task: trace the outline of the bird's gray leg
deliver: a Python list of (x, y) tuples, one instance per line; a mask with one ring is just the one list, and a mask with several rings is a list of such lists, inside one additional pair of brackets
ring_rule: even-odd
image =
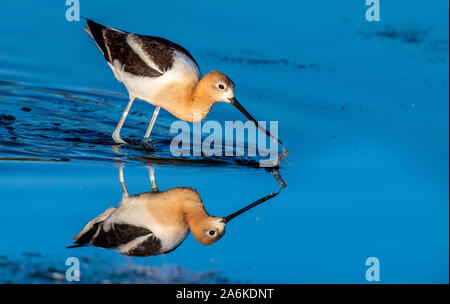
[(120, 132), (126, 118), (128, 114), (133, 102), (135, 98), (135, 97), (130, 96), (130, 99), (118, 123), (114, 132), (113, 133), (112, 137), (115, 143), (119, 144), (120, 143), (126, 143), (120, 136)]
[(152, 187), (152, 192), (159, 192), (158, 188), (157, 187), (155, 179), (154, 168), (152, 167), (148, 167), (149, 175), (150, 175), (150, 179)]
[(144, 139), (149, 138), (149, 137), (151, 133), (155, 123), (161, 107), (157, 106), (154, 111), (153, 115), (151, 119), (147, 130), (144, 136)]
[(130, 197), (126, 187), (124, 180), (123, 170), (123, 166), (120, 166), (119, 169), (119, 178), (123, 191), (123, 197), (122, 199)]

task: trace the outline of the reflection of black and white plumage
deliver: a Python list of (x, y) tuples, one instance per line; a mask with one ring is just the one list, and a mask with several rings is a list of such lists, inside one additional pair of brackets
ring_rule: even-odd
[[(81, 232), (74, 237), (75, 244), (67, 248), (82, 247), (88, 245), (116, 250), (122, 254), (132, 256), (149, 256), (167, 253), (178, 247), (187, 236), (191, 229), (197, 240), (206, 245), (212, 243), (223, 235), (225, 225), (220, 218), (212, 217), (207, 214), (197, 192), (190, 188), (174, 188), (163, 192), (149, 192), (132, 196), (124, 195), (119, 207), (113, 207), (109, 208), (86, 225)], [(207, 233), (213, 228), (218, 233), (213, 236)]]
[(204, 245), (213, 244), (225, 234), (225, 227), (227, 222), (257, 205), (279, 194), (281, 190), (266, 196), (226, 217), (215, 217), (208, 214), (198, 193), (195, 189), (184, 187), (179, 187), (160, 192), (155, 182), (153, 169), (149, 168), (152, 191), (136, 195), (130, 196), (124, 182), (123, 168), (119, 167), (119, 178), (123, 191), (122, 201), (118, 207), (110, 207), (87, 224), (74, 238), (75, 244), (67, 248), (82, 247), (86, 245), (115, 249), (121, 254), (133, 256), (148, 256), (167, 253), (177, 248), (184, 241), (190, 230), (198, 242)]
[[(157, 206), (159, 193), (151, 192), (129, 197), (125, 196), (118, 208), (111, 207), (97, 217), (88, 223), (80, 233), (74, 237), (76, 244), (67, 248), (73, 248), (91, 245), (102, 248), (116, 249), (121, 254), (132, 256), (148, 256), (166, 253), (176, 248), (188, 234), (188, 230), (187, 226), (183, 229), (179, 229), (178, 233), (165, 233), (165, 227), (160, 226), (157, 219), (148, 211), (153, 207), (152, 198), (154, 198)], [(158, 232), (159, 237), (155, 235), (151, 227)], [(160, 237), (164, 237), (164, 241), (161, 241)]]
[(75, 243), (77, 245), (69, 246), (68, 248), (80, 247), (89, 244), (102, 248), (118, 249), (121, 254), (133, 256), (147, 256), (161, 254), (161, 243), (159, 239), (155, 237), (151, 231), (145, 228), (131, 225), (129, 224), (114, 224), (110, 229), (105, 230), (103, 226), (103, 221), (95, 224), (87, 231), (79, 236)]

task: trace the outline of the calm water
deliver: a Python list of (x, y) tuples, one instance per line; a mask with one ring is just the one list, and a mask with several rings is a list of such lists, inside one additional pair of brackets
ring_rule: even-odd
[[(204, 73), (218, 68), (236, 82), (236, 96), (258, 120), (279, 120), (279, 135), (291, 154), (282, 164), (279, 171), (287, 186), (278, 196), (231, 222), (224, 237), (214, 245), (202, 246), (190, 235), (178, 249), (166, 255), (146, 258), (129, 258), (112, 251), (91, 247), (67, 249), (72, 237), (90, 220), (122, 199), (122, 191), (118, 177), (118, 166), (123, 163), (128, 191), (136, 194), (151, 190), (147, 167), (153, 166), (160, 191), (183, 186), (197, 189), (210, 215), (224, 216), (278, 189), (279, 183), (251, 157), (192, 157), (174, 158), (169, 152), (168, 145), (173, 136), (168, 130), (175, 118), (163, 109), (152, 134), (157, 150), (150, 151), (138, 143), (155, 108), (143, 101), (136, 101), (125, 124), (122, 135), (134, 144), (127, 146), (113, 146), (111, 134), (127, 102), (126, 90), (114, 78), (97, 48), (82, 29), (84, 22), (66, 22), (64, 1), (3, 3), (0, 12), (0, 181), (0, 282), (64, 282), (65, 260), (69, 256), (79, 257), (82, 268), (81, 282), (196, 282), (313, 283), (365, 283), (366, 258), (377, 257), (381, 264), (381, 283), (448, 283), (449, 234), (449, 188), (448, 1), (433, 2), (397, 0), (383, 3), (380, 23), (366, 23), (364, 1), (354, 1), (343, 4), (335, 1), (293, 1), (283, 5), (273, 1), (238, 1), (224, 5), (203, 3), (138, 1), (81, 1), (81, 14), (104, 24), (133, 32), (165, 37), (186, 47), (196, 59)], [(224, 124), (225, 120), (244, 120), (242, 114), (227, 104), (216, 104), (207, 118)]]

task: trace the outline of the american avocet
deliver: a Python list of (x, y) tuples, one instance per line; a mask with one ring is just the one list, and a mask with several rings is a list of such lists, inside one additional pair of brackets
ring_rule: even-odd
[(118, 81), (124, 84), (129, 94), (129, 101), (113, 133), (113, 139), (115, 143), (126, 143), (120, 136), (120, 131), (127, 115), (135, 98), (141, 99), (156, 106), (144, 138), (149, 138), (151, 132), (161, 107), (180, 119), (189, 122), (198, 122), (204, 119), (215, 102), (223, 102), (232, 104), (237, 108), (263, 132), (280, 143), (285, 151), (284, 147), (280, 140), (274, 137), (253, 118), (236, 99), (234, 95), (234, 84), (232, 80), (222, 73), (217, 71), (211, 71), (202, 77), (198, 66), (195, 60), (188, 51), (181, 46), (163, 38), (134, 34), (104, 26), (87, 19), (88, 26), (84, 30), (92, 37), (103, 54)]
[(191, 188), (179, 187), (159, 192), (155, 182), (153, 169), (150, 169), (150, 177), (152, 185), (152, 191), (136, 195), (130, 196), (125, 185), (123, 175), (123, 169), (119, 167), (119, 176), (123, 191), (123, 196), (119, 207), (111, 207), (89, 222), (80, 233), (75, 236), (75, 245), (67, 247), (69, 248), (80, 247), (88, 245), (93, 245), (98, 247), (115, 249), (121, 254), (133, 256), (149, 256), (167, 253), (177, 248), (184, 241), (190, 230), (198, 242), (204, 245), (213, 244), (225, 234), (225, 225), (232, 219), (253, 207), (277, 195), (280, 191), (271, 194), (226, 217), (216, 217), (208, 214), (197, 191)]

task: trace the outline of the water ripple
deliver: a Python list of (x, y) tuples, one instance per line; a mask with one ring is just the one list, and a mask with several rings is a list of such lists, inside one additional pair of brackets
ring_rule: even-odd
[(151, 151), (140, 141), (138, 134), (143, 133), (150, 118), (151, 113), (140, 111), (138, 106), (128, 115), (123, 134), (130, 145), (115, 145), (112, 140), (111, 134), (127, 101), (126, 97), (119, 94), (94, 90), (78, 90), (70, 89), (26, 86), (17, 82), (0, 80), (0, 160), (29, 161), (48, 161), (121, 162), (134, 163), (179, 165), (194, 166), (219, 166), (247, 168), (259, 168), (259, 159), (243, 156), (236, 157), (232, 156), (191, 156), (173, 157), (169, 149), (171, 138), (168, 132), (170, 119), (163, 116), (159, 118), (151, 137), (155, 142), (155, 149)]

